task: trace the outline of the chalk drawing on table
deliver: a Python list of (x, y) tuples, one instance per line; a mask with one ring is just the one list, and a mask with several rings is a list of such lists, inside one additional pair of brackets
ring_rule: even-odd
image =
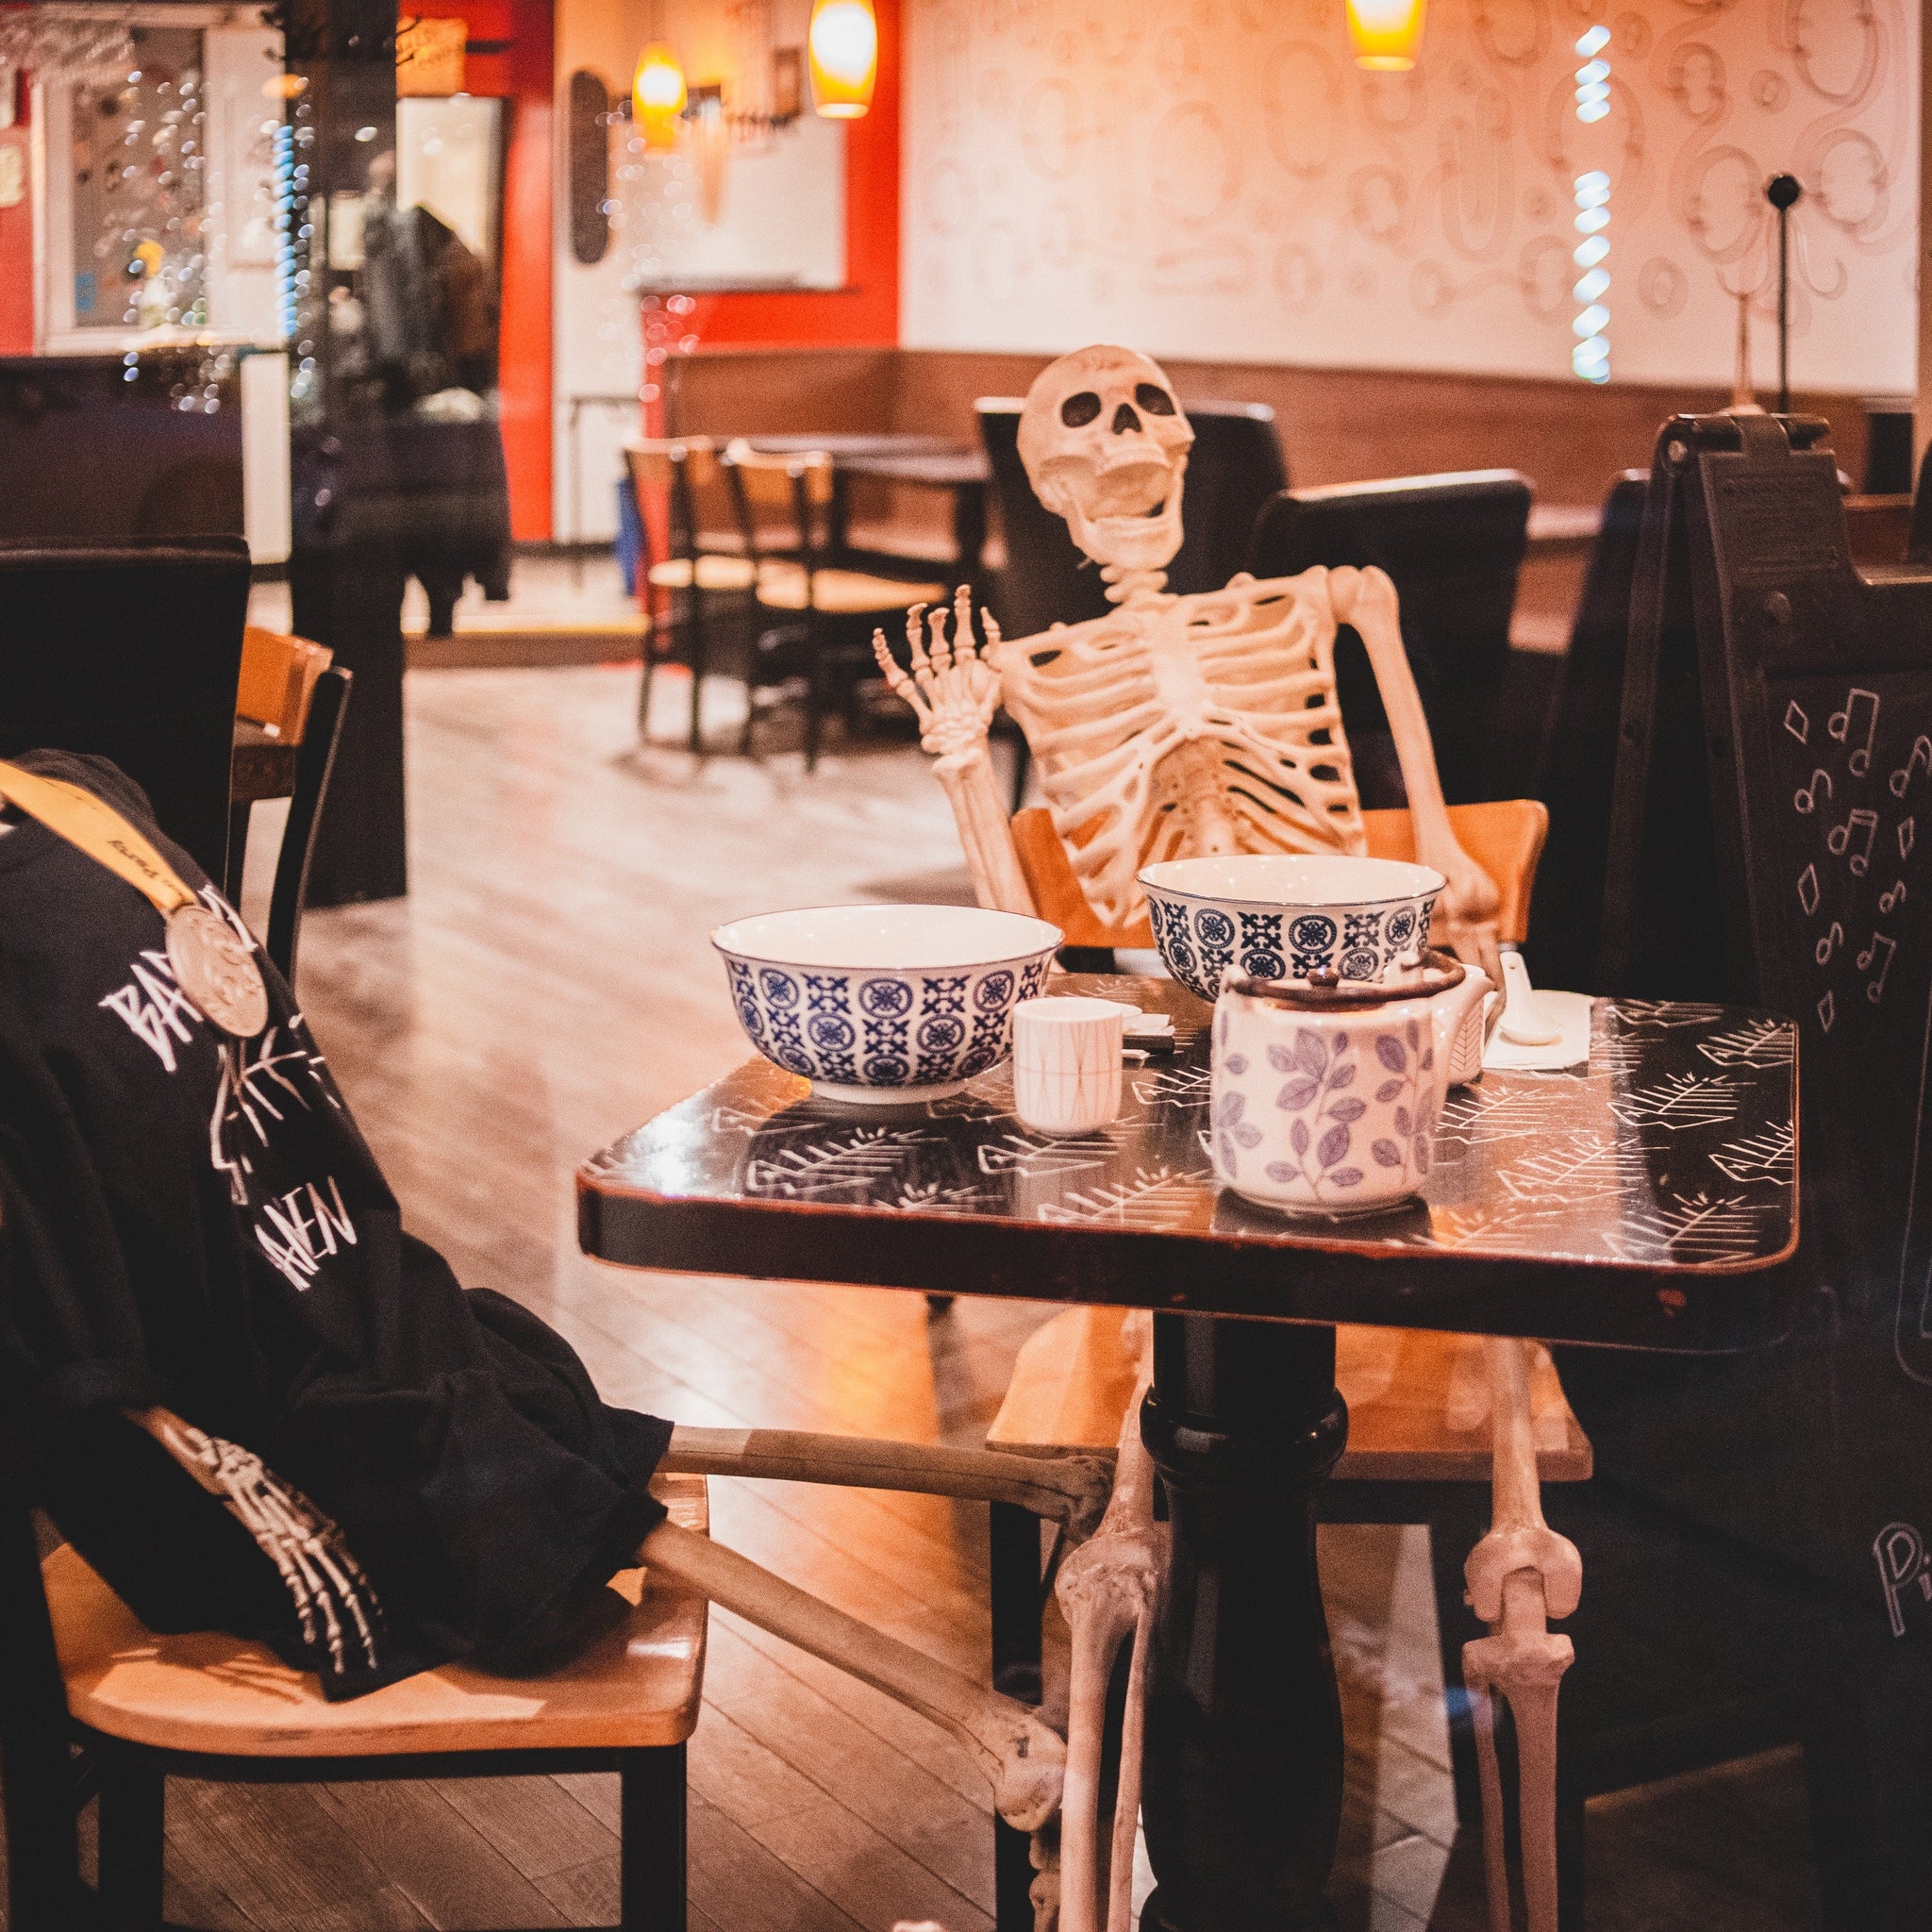
[(1670, 1029), (1686, 1026), (1713, 1024), (1724, 1018), (1727, 1008), (1712, 1003), (1619, 999), (1610, 1010), (1625, 1032), (1648, 1028)]
[(981, 1188), (970, 1185), (947, 1187), (937, 1181), (921, 1184), (907, 1184), (901, 1187), (897, 1199), (880, 1201), (877, 1205), (895, 1212), (932, 1214), (955, 1214), (993, 1210), (994, 1206)]
[(1132, 1178), (1071, 1192), (1061, 1202), (1042, 1204), (1037, 1210), (1038, 1219), (1055, 1224), (1113, 1224), (1146, 1231), (1167, 1231), (1188, 1226), (1199, 1218), (1203, 1188), (1211, 1178), (1211, 1170), (1177, 1172), (1164, 1164), (1155, 1169), (1137, 1168)]
[(787, 1148), (774, 1156), (754, 1158), (746, 1169), (746, 1191), (802, 1199), (846, 1190), (869, 1191), (894, 1176), (908, 1154), (941, 1138), (929, 1128), (858, 1127), (805, 1147)]
[(1753, 1259), (1763, 1251), (1758, 1233), (1767, 1215), (1786, 1213), (1781, 1203), (1755, 1203), (1742, 1197), (1714, 1199), (1701, 1190), (1696, 1194), (1674, 1194), (1650, 1208), (1624, 1216), (1616, 1227), (1604, 1231), (1605, 1247), (1620, 1258), (1633, 1262), (1669, 1261), (1711, 1265)]
[(1741, 1084), (1724, 1075), (1705, 1075), (1688, 1073), (1621, 1094), (1609, 1102), (1610, 1109), (1628, 1125), (1654, 1124), (1675, 1128), (1708, 1125), (1735, 1119)]
[(1162, 1104), (1192, 1108), (1207, 1108), (1210, 1103), (1211, 1068), (1205, 1066), (1167, 1067), (1134, 1078), (1129, 1084), (1136, 1098), (1143, 1105)]
[(1817, 1004), (1817, 1012), (1822, 1030), (1828, 1034), (1832, 1029), (1835, 1020), (1835, 998), (1832, 991), (1828, 990)]
[(1908, 897), (1906, 882), (1901, 879), (1895, 882), (1892, 888), (1880, 895), (1879, 906), (1881, 913), (1889, 914)]
[(1889, 783), (1894, 796), (1904, 798), (1908, 788), (1914, 772), (1922, 769), (1932, 774), (1932, 737), (1922, 734), (1915, 738), (1907, 761), (1890, 774)]
[[(1854, 686), (1848, 692), (1844, 708), (1832, 714), (1828, 721), (1827, 731), (1832, 739), (1846, 745), (1849, 753), (1848, 769), (1854, 776), (1863, 776), (1869, 772), (1872, 747), (1881, 703), (1877, 693)], [(1861, 710), (1865, 714), (1862, 739), (1857, 738), (1858, 719)]]
[(1820, 891), (1815, 864), (1807, 864), (1797, 881), (1797, 891), (1802, 908), (1807, 917), (1815, 914), (1819, 905)]
[(1827, 836), (1827, 847), (1836, 856), (1846, 857), (1849, 869), (1855, 876), (1863, 876), (1868, 868), (1878, 822), (1877, 813), (1866, 808), (1854, 808), (1843, 824), (1833, 827)]
[(1783, 722), (1785, 729), (1802, 744), (1808, 743), (1810, 722), (1804, 709), (1794, 698), (1788, 705)]
[(1794, 1037), (1787, 1021), (1768, 1017), (1748, 1023), (1698, 1043), (1698, 1052), (1716, 1066), (1766, 1068), (1790, 1065), (1795, 1054)]
[(1828, 964), (1835, 950), (1843, 943), (1844, 935), (1842, 925), (1834, 920), (1825, 934), (1817, 941), (1814, 949), (1814, 956), (1817, 965), (1824, 966)]
[(1794, 1172), (1795, 1132), (1792, 1124), (1783, 1124), (1757, 1134), (1729, 1141), (1710, 1156), (1712, 1165), (1734, 1184), (1744, 1185), (1758, 1181), (1771, 1181), (1789, 1186)]
[(1825, 798), (1829, 800), (1833, 794), (1833, 784), (1829, 772), (1823, 768), (1815, 768), (1807, 785), (1800, 788), (1793, 793), (1793, 808), (1802, 815), (1808, 815), (1816, 809), (1818, 789), (1822, 782)]
[(1089, 1172), (1110, 1165), (1119, 1156), (1136, 1122), (1118, 1120), (1092, 1133), (1055, 1138), (1021, 1130), (1008, 1132), (994, 1141), (981, 1143), (975, 1153), (982, 1174), (1017, 1174), (1035, 1179)]
[(1495, 1178), (1512, 1200), (1572, 1201), (1620, 1199), (1647, 1190), (1650, 1184), (1649, 1165), (1642, 1146), (1617, 1136), (1574, 1131), (1557, 1143), (1499, 1170)]
[(1444, 1141), (1459, 1141), (1471, 1146), (1536, 1138), (1547, 1132), (1570, 1097), (1571, 1089), (1556, 1083), (1497, 1085), (1492, 1078), (1476, 1087), (1453, 1091), (1441, 1107), (1438, 1126), (1439, 1158), (1454, 1159), (1455, 1154), (1440, 1145)]

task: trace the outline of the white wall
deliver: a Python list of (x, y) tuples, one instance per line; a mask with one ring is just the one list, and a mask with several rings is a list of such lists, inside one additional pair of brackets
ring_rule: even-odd
[[(1789, 168), (1808, 189), (1793, 218), (1799, 265), (1791, 358), (1796, 386), (1907, 393), (1914, 387), (1918, 24), (1911, 0), (1630, 0), (1595, 12), (1573, 0), (1435, 0), (1416, 74), (1372, 77), (1354, 68), (1336, 0), (908, 0), (903, 340), (909, 346), (1050, 352), (1108, 339), (1174, 357), (1557, 376), (1571, 367), (1574, 175), (1598, 166), (1612, 175), (1608, 307), (1612, 379), (1729, 381), (1740, 289), (1754, 291), (1754, 366), (1760, 390), (1774, 383), (1774, 248), (1761, 183)], [(1596, 16), (1611, 25), (1612, 115), (1588, 129), (1574, 118), (1574, 39)]]
[[(698, 219), (691, 162), (686, 156), (631, 156), (627, 124), (612, 129), (612, 238), (603, 261), (587, 267), (572, 254), (568, 207), (568, 85), (572, 73), (588, 68), (619, 94), (627, 90), (641, 46), (660, 31), (676, 45), (692, 83), (723, 72), (733, 55), (721, 26), (726, 15), (751, 9), (755, 0), (558, 0), (556, 15), (557, 196), (555, 223), (555, 526), (560, 538), (607, 539), (615, 528), (614, 491), (623, 440), (638, 431), (636, 407), (583, 406), (575, 458), (569, 432), (572, 395), (636, 395), (643, 370), (636, 283), (675, 288), (781, 285), (838, 288), (845, 276), (842, 128), (808, 112), (791, 126), (731, 155), (723, 220), (709, 227)], [(770, 0), (773, 42), (804, 45), (809, 0)]]

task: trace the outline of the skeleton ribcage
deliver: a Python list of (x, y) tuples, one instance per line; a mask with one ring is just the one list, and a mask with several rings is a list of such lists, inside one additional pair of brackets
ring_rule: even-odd
[(1208, 851), (1361, 851), (1363, 832), (1351, 761), (1336, 698), (1333, 670), (1334, 624), (1324, 598), (1308, 595), (1301, 580), (1237, 581), (1221, 592), (1133, 605), (1098, 620), (1008, 644), (1001, 658), (1005, 703), (1026, 734), (1052, 812), (1089, 902), (1107, 921), (1121, 924), (1142, 906), (1135, 874), (1147, 862)]

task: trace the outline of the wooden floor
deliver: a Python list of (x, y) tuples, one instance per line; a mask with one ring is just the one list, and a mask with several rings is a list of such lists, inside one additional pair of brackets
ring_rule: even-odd
[[(586, 1261), (575, 1252), (570, 1177), (581, 1158), (744, 1056), (706, 932), (735, 913), (859, 896), (960, 897), (965, 884), (942, 795), (908, 745), (829, 758), (808, 782), (791, 754), (758, 766), (637, 749), (630, 670), (413, 672), (409, 695), (413, 887), (408, 900), (310, 915), (299, 988), (313, 1028), (418, 1233), (445, 1249), (465, 1282), (505, 1290), (553, 1322), (582, 1353), (607, 1396), (694, 1424), (808, 1427), (976, 1443), (997, 1406), (1013, 1351), (1048, 1309), (963, 1300), (935, 1316), (916, 1294), (630, 1274)], [(992, 1906), (989, 1795), (963, 1751), (898, 1707), (727, 1616), (714, 1615), (705, 1713), (691, 1748), (694, 1932), (883, 1932), (899, 1917), (985, 1932)], [(609, 1923), (617, 1910), (614, 1778), (249, 1790), (173, 1785), (168, 1819), (171, 1914), (242, 1932)], [(1443, 1876), (1454, 1832), (1423, 1528), (1324, 1529), (1322, 1555), (1349, 1730), (1348, 1808), (1334, 1892), (1348, 1928), (1470, 1930), (1482, 1924), (1479, 1877), (1465, 1847)], [(1784, 1757), (1593, 1806), (1591, 1932), (1794, 1932), (1817, 1924), (1796, 1764)], [(714, 1532), (735, 1547), (968, 1672), (986, 1673), (984, 1510), (941, 1500), (769, 1485), (714, 1483)], [(665, 734), (689, 693), (665, 678)]]

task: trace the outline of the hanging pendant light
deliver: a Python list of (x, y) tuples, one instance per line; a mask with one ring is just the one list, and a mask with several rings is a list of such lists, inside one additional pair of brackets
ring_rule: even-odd
[(872, 0), (815, 0), (808, 28), (809, 73), (814, 107), (821, 117), (856, 120), (868, 112), (873, 97), (877, 68), (878, 32)]
[(634, 75), (632, 92), (634, 121), (648, 150), (662, 152), (676, 148), (680, 119), (686, 107), (687, 91), (684, 74), (675, 49), (667, 41), (652, 41), (641, 50)]
[(1357, 66), (1369, 71), (1404, 72), (1413, 70), (1424, 22), (1425, 0), (1346, 0), (1346, 19)]

